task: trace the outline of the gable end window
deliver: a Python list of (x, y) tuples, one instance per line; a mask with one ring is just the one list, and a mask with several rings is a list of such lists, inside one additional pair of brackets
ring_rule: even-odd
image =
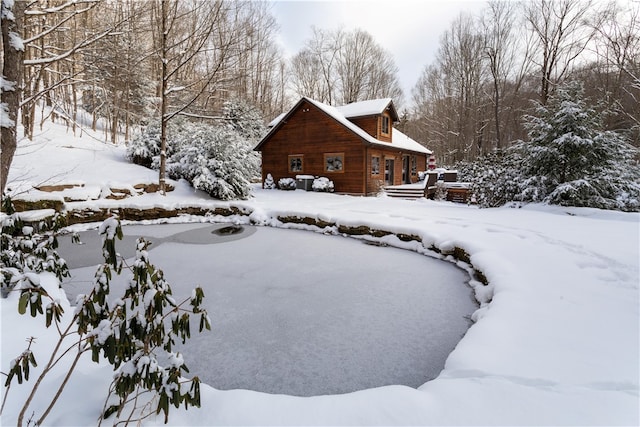
[(383, 115), (385, 116), (382, 116), (381, 130), (382, 134), (389, 135), (390, 133), (390, 120), (389, 116)]
[(303, 172), (303, 168), (304, 164), (303, 159), (303, 155), (289, 155), (288, 157), (289, 171), (291, 173), (299, 173)]
[(332, 172), (337, 173), (344, 172), (344, 153), (324, 153), (325, 172)]

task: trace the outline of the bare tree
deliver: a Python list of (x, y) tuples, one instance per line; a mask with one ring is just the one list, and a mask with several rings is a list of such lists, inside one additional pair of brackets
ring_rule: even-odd
[(1, 144), (0, 151), (0, 196), (4, 191), (9, 171), (17, 145), (17, 135), (16, 130), (21, 93), (23, 66), (23, 57), (24, 49), (22, 41), (22, 32), (21, 23), (23, 18), (25, 3), (18, 1), (13, 4), (0, 0), (0, 23), (2, 38), (3, 53), (2, 58), (2, 76), (0, 76), (0, 140)]
[(503, 148), (512, 142), (527, 137), (522, 118), (534, 99), (544, 103), (556, 86), (570, 79), (583, 81), (589, 99), (597, 109), (607, 108), (606, 123), (608, 129), (622, 131), (631, 137), (633, 143), (640, 145), (640, 47), (639, 2), (598, 4), (598, 9), (589, 9), (591, 3), (574, 0), (534, 0), (521, 4), (492, 0), (480, 17), (480, 29), (475, 24), (472, 17), (459, 17), (442, 36), (435, 62), (426, 66), (412, 92), (414, 106), (407, 127), (409, 135), (424, 142), (437, 153), (440, 161), (449, 164), (461, 159), (471, 159), (491, 148)]
[(593, 51), (597, 57), (596, 61), (584, 70), (584, 78), (589, 81), (585, 85), (587, 95), (593, 94), (603, 101), (606, 106), (616, 113), (607, 115), (607, 127), (613, 130), (631, 129), (631, 140), (635, 145), (640, 145), (640, 3), (628, 3), (624, 5), (615, 2), (611, 2), (597, 15), (601, 18), (590, 23), (597, 32)]
[(390, 53), (383, 49), (368, 32), (358, 29), (351, 31), (338, 30), (325, 31), (314, 28), (313, 36), (292, 60), (292, 74), (294, 90), (300, 95), (308, 96), (329, 104), (354, 102), (369, 99), (390, 97), (399, 103), (402, 98), (402, 91), (397, 77), (398, 69)]
[(306, 96), (321, 102), (327, 101), (324, 97), (326, 91), (323, 87), (323, 82), (320, 62), (317, 56), (307, 49), (303, 49), (294, 56), (291, 60), (291, 69), (293, 90), (301, 96)]
[(588, 14), (593, 8), (593, 0), (532, 0), (524, 4), (524, 15), (532, 32), (537, 36), (538, 42), (537, 49), (540, 53), (540, 57), (536, 59), (536, 63), (539, 68), (540, 90), (539, 89), (541, 104), (546, 104), (549, 96), (557, 85), (562, 82), (572, 68), (577, 58), (584, 52), (594, 35), (594, 30), (587, 25)]
[(238, 51), (238, 60), (234, 71), (237, 76), (234, 80), (234, 84), (230, 88), (230, 92), (233, 96), (246, 100), (269, 116), (280, 111), (279, 106), (282, 102), (284, 92), (281, 84), (284, 76), (279, 75), (283, 70), (281, 64), (283, 60), (282, 54), (275, 40), (277, 28), (276, 20), (270, 12), (270, 6), (267, 2), (247, 2), (243, 8), (242, 16), (239, 25), (244, 29), (240, 43), (235, 47)]
[(442, 36), (437, 58), (437, 63), (447, 80), (446, 85), (446, 95), (454, 100), (455, 108), (451, 113), (455, 116), (456, 124), (454, 132), (449, 134), (454, 137), (449, 139), (458, 152), (453, 160), (459, 160), (473, 155), (483, 150), (484, 134), (487, 122), (482, 93), (482, 88), (485, 70), (482, 61), (484, 46), (483, 37), (479, 32), (472, 16), (467, 14), (461, 14), (453, 23), (450, 29)]
[(499, 1), (490, 1), (482, 20), (485, 47), (485, 51), (492, 82), (493, 108), (496, 148), (501, 149), (503, 145), (501, 130), (501, 112), (503, 100), (509, 75), (513, 67), (514, 57), (514, 42), (513, 31), (515, 16), (515, 10), (514, 3)]
[(40, 101), (51, 107), (50, 114), (55, 119), (60, 113), (66, 121), (73, 125), (78, 104), (76, 99), (77, 85), (84, 77), (84, 70), (78, 60), (85, 50), (100, 40), (112, 34), (124, 22), (102, 21), (90, 28), (82, 24), (86, 21), (86, 16), (96, 11), (104, 0), (82, 0), (74, 1), (52, 0), (36, 0), (26, 4), (24, 24), (24, 43), (26, 48), (24, 59), (24, 95), (21, 103), (22, 119), (26, 136), (32, 138), (34, 129), (36, 104)]
[(341, 91), (340, 95), (342, 103), (347, 103), (369, 99), (392, 97), (397, 103), (401, 103), (402, 93), (397, 77), (398, 69), (393, 60), (392, 55), (376, 43), (372, 35), (364, 30), (357, 29), (345, 34), (343, 46), (338, 54), (337, 69)]
[(343, 48), (344, 34), (343, 30), (327, 31), (313, 27), (313, 35), (305, 44), (304, 48), (292, 58), (292, 68), (293, 86), (299, 95), (311, 97), (321, 102), (332, 104), (337, 100), (338, 75), (336, 71), (339, 51)]
[(150, 26), (150, 2), (137, 0), (121, 0), (117, 2), (106, 2), (94, 13), (87, 15), (85, 24), (94, 28), (96, 19), (105, 22), (123, 22), (119, 31), (113, 33), (83, 51), (78, 63), (84, 71), (80, 87), (83, 108), (92, 115), (92, 129), (96, 130), (98, 119), (106, 120), (106, 130), (112, 143), (116, 143), (123, 132), (125, 141), (129, 140), (131, 128), (153, 115), (154, 104), (152, 95), (155, 87), (153, 83), (152, 62), (146, 53), (151, 52), (153, 47)]
[(417, 140), (423, 142), (438, 155), (440, 161), (449, 164), (453, 162), (458, 150), (457, 146), (451, 143), (453, 137), (457, 136), (455, 121), (455, 99), (450, 95), (449, 80), (443, 71), (435, 63), (425, 67), (412, 91), (412, 96), (414, 107), (411, 120), (408, 125), (408, 134)]

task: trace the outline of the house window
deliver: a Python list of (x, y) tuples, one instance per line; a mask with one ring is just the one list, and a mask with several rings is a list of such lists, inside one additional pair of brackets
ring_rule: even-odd
[(380, 157), (378, 156), (372, 156), (371, 161), (371, 174), (374, 175), (379, 175), (380, 173)]
[(325, 172), (344, 172), (344, 153), (328, 153), (324, 155), (325, 163)]
[(390, 125), (390, 118), (387, 116), (382, 116), (382, 123), (381, 130), (382, 134), (389, 135)]
[(289, 172), (292, 173), (299, 173), (303, 172), (303, 155), (290, 155), (288, 156), (289, 162)]
[(411, 175), (413, 175), (413, 176), (417, 175), (417, 156), (413, 155), (411, 157)]

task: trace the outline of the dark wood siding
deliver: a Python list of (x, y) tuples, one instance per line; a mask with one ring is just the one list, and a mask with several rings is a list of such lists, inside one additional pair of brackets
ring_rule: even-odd
[(379, 126), (378, 122), (379, 120), (379, 116), (364, 116), (366, 117), (361, 117), (350, 119), (349, 120), (365, 131), (374, 138), (378, 138), (379, 130)]

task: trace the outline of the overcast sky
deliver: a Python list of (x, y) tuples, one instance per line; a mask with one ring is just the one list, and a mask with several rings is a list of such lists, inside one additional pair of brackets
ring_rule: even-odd
[(380, 45), (392, 54), (399, 71), (399, 77), (405, 96), (405, 106), (410, 102), (411, 90), (417, 81), (425, 65), (432, 63), (438, 48), (440, 35), (449, 28), (452, 21), (462, 12), (466, 12), (477, 15), (487, 2), (480, 0), (396, 0), (390, 1), (364, 0), (314, 1), (301, 1), (273, 1), (272, 11), (280, 27), (280, 41), (287, 57), (297, 53), (312, 34), (311, 26), (327, 30), (331, 30), (342, 27), (347, 30), (359, 28), (369, 32)]

